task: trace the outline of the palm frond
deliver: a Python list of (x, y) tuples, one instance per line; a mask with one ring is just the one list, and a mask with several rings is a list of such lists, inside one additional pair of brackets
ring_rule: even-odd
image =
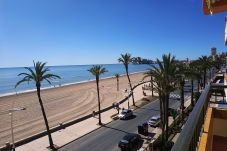
[(47, 72), (51, 70), (49, 68), (45, 68), (45, 69), (41, 71), (41, 75), (43, 75)]
[(36, 75), (34, 71), (30, 68), (28, 67), (23, 67), (26, 69), (30, 72), (30, 75), (34, 77), (34, 80), (36, 80)]
[(34, 72), (31, 68), (27, 67), (24, 68), (29, 71), (29, 73), (25, 73), (25, 72), (18, 74), (18, 76), (24, 76), (23, 79), (18, 82), (17, 83), (15, 86), (16, 87), (20, 84), (26, 81), (28, 82), (33, 80), (36, 84), (37, 85), (41, 85), (41, 82), (44, 80), (51, 84), (51, 79), (61, 78), (60, 76), (49, 73), (46, 72), (50, 71), (49, 68), (45, 68), (46, 62), (44, 63), (38, 61), (38, 62), (33, 61), (34, 68)]
[(90, 73), (97, 77), (101, 76), (99, 75), (106, 73), (104, 72), (108, 72), (105, 68), (100, 65), (96, 65), (87, 70), (90, 72)]
[(24, 82), (29, 82), (30, 80), (26, 78), (23, 78), (23, 79), (17, 82), (15, 86), (15, 88), (19, 85)]
[(46, 80), (50, 85), (51, 83), (51, 81), (49, 79), (45, 78), (43, 79)]
[(46, 74), (42, 76), (41, 81), (43, 80), (50, 79), (58, 79), (56, 78), (61, 79), (61, 77), (57, 75), (51, 74)]
[(29, 79), (34, 79), (34, 76), (31, 75), (27, 73), (21, 73), (17, 75), (19, 76), (23, 76), (21, 75), (26, 76), (31, 78)]

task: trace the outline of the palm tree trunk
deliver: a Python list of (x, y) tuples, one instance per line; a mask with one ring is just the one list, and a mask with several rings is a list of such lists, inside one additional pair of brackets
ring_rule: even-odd
[(181, 86), (181, 103), (182, 117), (182, 121), (184, 118), (184, 86)]
[(130, 78), (127, 70), (126, 72), (129, 83), (132, 95), (133, 105), (134, 107), (135, 105), (135, 103), (133, 90)]
[(165, 136), (166, 134), (165, 139), (165, 145), (168, 141), (169, 131), (169, 123), (168, 119), (169, 115), (169, 94), (166, 94), (165, 99), (165, 112), (164, 110), (165, 114), (165, 120), (166, 124), (165, 122), (166, 128), (166, 129)]
[(99, 87), (99, 78), (96, 77), (97, 93), (98, 95), (98, 103), (99, 117), (99, 125), (102, 125), (101, 118), (101, 111), (100, 113), (101, 109), (100, 100)]
[(119, 79), (117, 77), (117, 91), (119, 91)]
[(41, 109), (43, 116), (46, 127), (49, 140), (50, 146), (50, 148), (54, 151), (56, 150), (53, 144), (53, 142), (51, 134), (49, 127), (48, 122), (45, 111), (42, 101), (40, 93), (40, 85), (36, 85), (37, 89), (37, 94), (38, 98), (41, 108)]
[(205, 88), (206, 82), (206, 70), (204, 70), (204, 75), (203, 80), (204, 84), (203, 82), (203, 88)]
[(198, 78), (197, 83), (197, 92), (199, 92), (200, 88), (199, 89), (200, 85), (200, 80)]
[(152, 98), (154, 96), (153, 89), (153, 77), (151, 75), (151, 86), (152, 94)]
[(211, 82), (212, 76), (212, 67), (209, 71), (210, 75), (209, 73), (210, 76), (209, 79)]
[(163, 113), (164, 109), (164, 105), (162, 104), (164, 104), (164, 100), (163, 97), (159, 91), (159, 95), (160, 107), (160, 113), (161, 123), (162, 135), (161, 133), (162, 137), (162, 140), (161, 138), (162, 143), (162, 147), (165, 141), (164, 140), (165, 125), (164, 114)]
[(194, 98), (194, 91), (193, 78), (191, 81), (191, 105), (194, 106), (194, 100), (193, 102)]

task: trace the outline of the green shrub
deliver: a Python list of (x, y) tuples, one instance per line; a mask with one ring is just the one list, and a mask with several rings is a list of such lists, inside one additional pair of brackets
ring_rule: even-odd
[(196, 102), (197, 102), (201, 94), (200, 92), (194, 92), (194, 97)]
[(162, 139), (161, 134), (153, 143), (153, 149), (156, 151), (171, 151), (172, 147), (174, 144), (172, 141), (168, 141), (164, 147), (162, 144)]

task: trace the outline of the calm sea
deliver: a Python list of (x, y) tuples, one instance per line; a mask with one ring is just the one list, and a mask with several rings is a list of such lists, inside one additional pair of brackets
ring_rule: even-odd
[[(50, 72), (54, 74), (60, 75), (62, 79), (52, 80), (52, 85), (50, 85), (46, 82), (42, 82), (42, 88), (46, 88), (69, 84), (92, 80), (94, 79), (94, 76), (90, 74), (87, 70), (93, 66), (91, 65), (71, 65), (67, 66), (53, 66), (49, 67), (51, 71)], [(18, 77), (17, 75), (22, 72), (27, 72), (27, 70), (21, 67), (17, 67), (15, 68), (0, 68), (0, 96), (12, 94), (22, 92), (33, 90), (35, 89), (35, 86), (33, 82), (27, 83), (28, 82), (23, 83), (16, 88), (14, 88), (16, 83), (23, 77)], [(100, 77), (105, 78), (114, 76), (117, 73), (121, 75), (126, 73), (123, 65), (121, 64), (105, 64), (107, 65), (102, 65), (109, 71)], [(139, 72), (147, 70), (151, 66), (147, 65), (129, 65), (129, 71), (130, 73)]]

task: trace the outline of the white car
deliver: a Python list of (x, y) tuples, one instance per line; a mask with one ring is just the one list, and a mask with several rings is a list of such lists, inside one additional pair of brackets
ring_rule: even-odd
[(119, 119), (126, 119), (132, 116), (133, 116), (133, 114), (132, 110), (128, 109), (123, 109), (125, 110), (121, 110), (123, 111), (118, 115)]
[(161, 119), (159, 115), (155, 116), (151, 117), (153, 118), (149, 118), (151, 119), (147, 122), (149, 126), (155, 127), (159, 126), (159, 125), (161, 121)]

